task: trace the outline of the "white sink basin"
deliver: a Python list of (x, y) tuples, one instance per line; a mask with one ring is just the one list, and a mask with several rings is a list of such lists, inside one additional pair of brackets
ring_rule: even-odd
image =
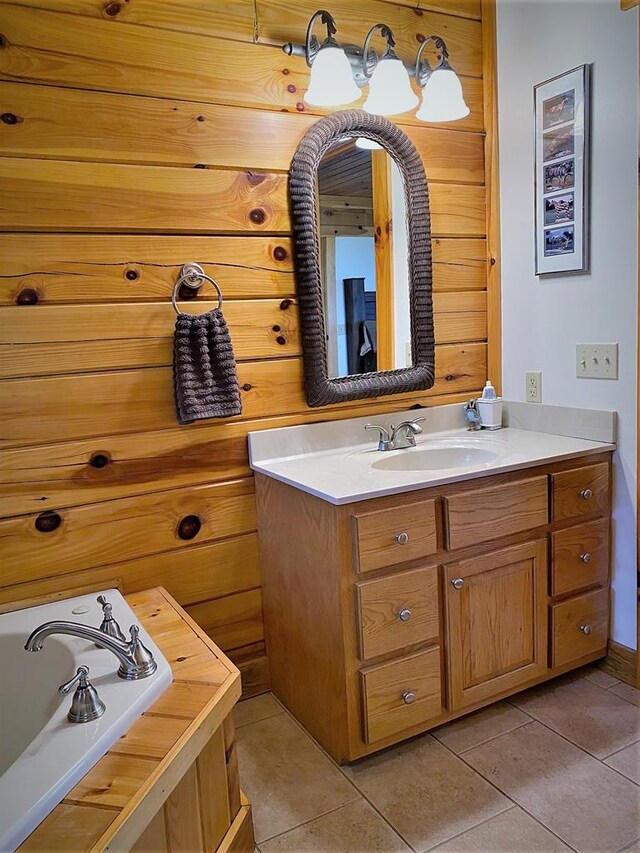
[(397, 471), (422, 471), (441, 470), (491, 464), (498, 459), (499, 454), (491, 450), (463, 443), (458, 445), (434, 446), (401, 451), (372, 463), (371, 467), (378, 470)]

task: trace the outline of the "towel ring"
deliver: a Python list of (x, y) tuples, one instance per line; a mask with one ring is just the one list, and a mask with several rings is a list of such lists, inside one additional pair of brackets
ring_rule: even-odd
[(172, 296), (172, 303), (175, 310), (178, 315), (186, 315), (178, 307), (177, 300), (179, 288), (183, 284), (194, 290), (199, 289), (206, 280), (215, 288), (218, 299), (218, 310), (222, 307), (223, 299), (221, 289), (215, 280), (204, 272), (203, 268), (198, 263), (188, 263), (182, 267), (173, 289)]

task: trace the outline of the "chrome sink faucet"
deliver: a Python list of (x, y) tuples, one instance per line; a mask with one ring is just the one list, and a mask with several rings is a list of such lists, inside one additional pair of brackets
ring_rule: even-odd
[(390, 431), (380, 425), (372, 424), (366, 424), (364, 430), (370, 430), (374, 429), (379, 431), (378, 451), (389, 451), (409, 448), (416, 446), (416, 435), (422, 433), (422, 429), (419, 424), (425, 420), (424, 416), (410, 421), (405, 421), (401, 423), (396, 427), (391, 424)]
[(130, 641), (124, 641), (109, 635), (98, 629), (79, 623), (63, 621), (52, 621), (43, 624), (34, 630), (25, 644), (25, 650), (33, 652), (42, 650), (45, 639), (50, 635), (63, 634), (78, 637), (92, 642), (97, 646), (106, 649), (116, 656), (120, 664), (117, 675), (124, 680), (139, 680), (150, 676), (157, 670), (157, 665), (150, 650), (145, 647), (139, 638), (139, 627), (133, 624), (130, 628)]

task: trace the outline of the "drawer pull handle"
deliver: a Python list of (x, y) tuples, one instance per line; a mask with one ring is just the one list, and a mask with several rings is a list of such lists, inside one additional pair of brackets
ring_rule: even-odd
[(404, 545), (409, 543), (409, 534), (405, 532), (399, 532), (395, 537), (398, 544)]
[(451, 580), (451, 585), (457, 590), (461, 589), (464, 584), (464, 579), (460, 578), (459, 578)]
[(590, 625), (586, 624), (587, 625), (582, 625), (580, 626), (580, 630), (583, 634), (587, 636), (590, 635), (591, 631), (592, 630)]
[(580, 497), (584, 500), (588, 501), (589, 500), (593, 497), (593, 493), (592, 490), (587, 488), (588, 489), (583, 489), (580, 493)]
[(585, 564), (589, 564), (591, 562), (592, 556), (589, 552), (584, 552), (586, 553), (581, 554), (579, 558), (581, 562)]
[(399, 611), (398, 616), (401, 622), (405, 622), (409, 621), (412, 615), (411, 610), (404, 608)]
[(416, 697), (414, 692), (410, 691), (405, 691), (402, 695), (403, 702), (406, 704), (410, 704), (414, 702)]

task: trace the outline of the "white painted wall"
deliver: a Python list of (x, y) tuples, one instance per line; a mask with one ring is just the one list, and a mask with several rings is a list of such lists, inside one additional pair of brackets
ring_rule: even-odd
[[(503, 344), (503, 393), (508, 399), (524, 400), (525, 370), (542, 370), (544, 403), (617, 410), (619, 414), (619, 450), (615, 456), (612, 639), (636, 648), (636, 590), (635, 521), (636, 437), (639, 404), (636, 398), (637, 242), (638, 9), (621, 13), (618, 0), (497, 0), (497, 45), (502, 242)], [(540, 280), (534, 274), (533, 85), (585, 63), (592, 63), (591, 238), (591, 273)], [(579, 342), (615, 342), (621, 344), (619, 381), (577, 379), (575, 373), (575, 345)]]
[(347, 236), (345, 237), (336, 237), (335, 246), (337, 328), (338, 366), (337, 376), (343, 376), (348, 375), (347, 357), (347, 340), (345, 324), (346, 320), (344, 278), (350, 278), (361, 277), (365, 278), (365, 291), (376, 291), (375, 260), (375, 242), (373, 236)]

